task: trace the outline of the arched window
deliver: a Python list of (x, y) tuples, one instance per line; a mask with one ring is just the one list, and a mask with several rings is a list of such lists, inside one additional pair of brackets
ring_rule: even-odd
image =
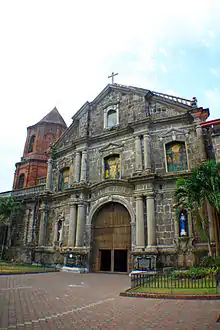
[(28, 150), (28, 153), (33, 152), (34, 144), (35, 140), (35, 136), (33, 134), (30, 139)]
[(117, 111), (115, 110), (109, 110), (107, 114), (107, 126), (108, 128), (113, 127), (117, 125)]
[(69, 174), (69, 168), (64, 168), (66, 169), (62, 169), (60, 172), (59, 179), (59, 184), (58, 189), (59, 191), (63, 191), (63, 190), (68, 188)]
[(24, 178), (25, 178), (24, 174), (22, 174), (19, 176), (18, 185), (18, 189), (22, 189), (24, 185)]
[(105, 178), (106, 179), (119, 179), (120, 177), (120, 159), (119, 155), (112, 155), (110, 156), (105, 158), (104, 160)]
[(175, 142), (171, 142), (166, 145), (166, 151), (167, 167), (167, 171), (170, 172), (176, 172), (181, 171), (188, 170), (188, 166), (187, 159), (185, 143), (183, 142), (179, 142), (173, 141)]

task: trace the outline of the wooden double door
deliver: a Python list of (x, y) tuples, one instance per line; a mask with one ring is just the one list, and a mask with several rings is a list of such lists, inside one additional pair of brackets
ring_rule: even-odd
[(116, 272), (128, 272), (130, 267), (130, 253), (131, 247), (131, 235), (130, 216), (126, 208), (122, 205), (118, 203), (107, 203), (95, 213), (92, 223), (92, 240), (91, 263), (92, 271), (99, 272), (99, 271)]

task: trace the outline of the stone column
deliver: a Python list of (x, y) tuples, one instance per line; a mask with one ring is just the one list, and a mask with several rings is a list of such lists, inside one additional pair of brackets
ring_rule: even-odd
[(86, 211), (85, 206), (82, 202), (82, 204), (78, 204), (78, 211), (77, 220), (76, 237), (76, 247), (83, 247), (84, 242), (83, 241), (84, 237), (84, 233), (86, 217)]
[(144, 221), (144, 210), (143, 197), (141, 196), (137, 196), (136, 199), (136, 248), (142, 249), (145, 248), (145, 238)]
[(82, 151), (81, 167), (80, 183), (81, 182), (86, 182), (87, 176), (87, 151)]
[(150, 142), (150, 138), (149, 134), (145, 134), (144, 137), (144, 166), (145, 170), (150, 170), (151, 168), (151, 153)]
[(47, 205), (44, 205), (41, 210), (40, 227), (39, 232), (39, 236), (38, 245), (40, 246), (44, 246), (45, 244), (46, 229), (47, 223), (48, 212)]
[(207, 159), (206, 154), (204, 138), (202, 132), (202, 128), (200, 124), (199, 123), (196, 127), (197, 139), (198, 139), (199, 149), (201, 160), (202, 161), (204, 162)]
[(47, 175), (46, 184), (46, 188), (47, 190), (51, 190), (52, 188), (52, 159), (49, 159), (48, 162)]
[(148, 195), (147, 198), (147, 219), (148, 237), (148, 247), (151, 247), (156, 245), (156, 228), (155, 217), (154, 200), (154, 196), (152, 195)]
[(81, 154), (80, 152), (76, 152), (75, 165), (75, 170), (76, 182), (78, 183), (80, 180), (80, 175), (81, 159)]
[(76, 226), (76, 215), (77, 217), (76, 210), (76, 204), (71, 204), (70, 207), (70, 214), (69, 225), (68, 242), (68, 247), (74, 247), (75, 245)]
[(136, 171), (142, 171), (142, 154), (141, 145), (141, 141), (139, 136), (135, 136), (135, 153)]

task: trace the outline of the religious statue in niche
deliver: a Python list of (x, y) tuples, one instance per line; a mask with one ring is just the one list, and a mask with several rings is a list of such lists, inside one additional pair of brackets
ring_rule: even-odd
[(168, 172), (172, 172), (183, 171), (188, 169), (187, 159), (186, 152), (185, 143), (183, 142), (172, 142), (166, 145), (167, 167), (168, 171)]
[(57, 241), (59, 244), (60, 247), (62, 244), (63, 228), (63, 224), (62, 220), (58, 220), (57, 225)]
[(111, 155), (113, 156), (106, 157), (104, 161), (105, 171), (105, 179), (119, 179), (120, 177), (120, 157), (117, 155)]
[(180, 237), (184, 237), (188, 236), (187, 223), (187, 212), (184, 210), (183, 209), (180, 213), (179, 220), (180, 233)]

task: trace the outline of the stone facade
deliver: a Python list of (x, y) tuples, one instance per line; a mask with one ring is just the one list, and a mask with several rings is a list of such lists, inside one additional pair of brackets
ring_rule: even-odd
[[(187, 232), (186, 237), (180, 237), (180, 229), (173, 206), (173, 195), (177, 178), (186, 175), (194, 167), (207, 158), (201, 124), (209, 115), (209, 109), (198, 108), (195, 102), (143, 89), (114, 84), (108, 85), (91, 103), (87, 102), (73, 117), (73, 122), (56, 143), (48, 163), (47, 181), (45, 186), (38, 186), (12, 192), (16, 198), (26, 201), (26, 210), (23, 220), (24, 235), (20, 248), (29, 259), (51, 263), (65, 263), (68, 254), (76, 256), (81, 264), (90, 268), (90, 257), (93, 245), (92, 236), (94, 215), (108, 203), (119, 203), (126, 208), (130, 216), (131, 234), (131, 246), (128, 252), (131, 259), (129, 268), (136, 267), (138, 260), (152, 256), (153, 263), (157, 262), (165, 266), (173, 266), (194, 263), (197, 251), (208, 248), (195, 241), (195, 232), (192, 219), (188, 213)], [(183, 148), (186, 168), (170, 171), (168, 167), (169, 163), (168, 145), (175, 146), (177, 141)], [(117, 158), (117, 164), (111, 169), (107, 161), (112, 156)], [(115, 178), (106, 178), (107, 173), (112, 175), (116, 170), (117, 174)]]

